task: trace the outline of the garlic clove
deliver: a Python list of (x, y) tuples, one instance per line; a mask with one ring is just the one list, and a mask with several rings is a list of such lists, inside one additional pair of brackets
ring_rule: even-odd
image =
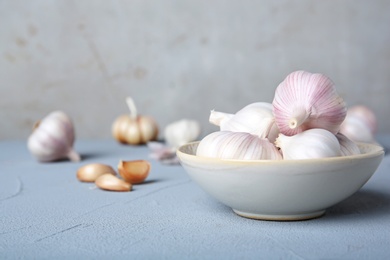
[(156, 121), (151, 117), (149, 116), (142, 116), (138, 117), (138, 122), (140, 134), (140, 143), (145, 144), (149, 141), (152, 141), (157, 139), (158, 135), (158, 129)]
[(292, 136), (288, 136), (283, 134), (279, 134), (279, 137), (275, 140), (275, 145), (281, 149), (282, 153), (284, 159), (308, 159), (319, 158), (334, 157), (341, 156), (340, 145), (338, 140), (334, 134), (324, 129), (318, 129), (310, 129), (300, 133)]
[(284, 81), (280, 83), (275, 92), (273, 103), (273, 111), (276, 123), (279, 129), (282, 134), (290, 136), (312, 128), (323, 128), (335, 134), (339, 131), (340, 125), (346, 117), (346, 106), (342, 98), (337, 94), (335, 86), (331, 79), (324, 75), (320, 74), (314, 74), (303, 71), (295, 71), (287, 76)]
[(234, 118), (234, 114), (231, 114), (217, 111), (213, 110), (211, 110), (210, 113), (209, 122), (217, 126), (221, 126), (222, 123), (222, 125), (227, 121), (229, 121), (233, 116)]
[(145, 160), (141, 160), (123, 161), (121, 160), (118, 165), (118, 169), (119, 173), (124, 180), (130, 183), (135, 184), (141, 183), (146, 179), (149, 174), (151, 166), (149, 162)]
[(240, 110), (235, 114), (228, 114), (212, 110), (210, 114), (209, 121), (214, 124), (220, 126), (220, 131), (246, 132), (257, 136), (261, 138), (268, 138), (272, 142), (274, 142), (279, 133), (279, 130), (275, 122), (272, 104), (264, 102), (256, 102), (246, 106)]
[(97, 163), (91, 163), (93, 164), (88, 164), (83, 166), (78, 169), (77, 174), (77, 178), (82, 182), (93, 182), (99, 177), (104, 174), (109, 174), (116, 175), (115, 171), (111, 166), (103, 164)]
[(132, 184), (124, 181), (115, 176), (110, 173), (108, 173), (102, 175), (95, 180), (95, 182), (96, 186), (102, 189), (112, 191), (131, 191), (132, 187)]
[(61, 111), (54, 111), (48, 115), (43, 119), (34, 125), (34, 129), (32, 133), (29, 137), (27, 143), (28, 148), (32, 155), (42, 162), (48, 162), (66, 158), (70, 159), (72, 161), (80, 161), (80, 155), (73, 149), (73, 145), (75, 138), (75, 133), (72, 121), (68, 115)]
[(201, 129), (199, 122), (195, 120), (185, 119), (181, 119), (170, 124), (166, 126), (164, 132), (164, 136), (166, 144), (171, 147), (177, 148), (189, 142), (195, 141), (200, 135)]
[(340, 146), (341, 155), (343, 156), (347, 156), (352, 155), (361, 154), (361, 152), (359, 148), (356, 143), (351, 140), (341, 133), (337, 133), (339, 134), (336, 134), (336, 138), (338, 139)]
[(282, 159), (280, 152), (277, 149), (268, 139), (258, 137), (249, 133), (241, 132), (218, 131), (210, 134), (203, 138), (198, 145), (196, 155), (213, 158), (226, 159), (249, 160), (275, 160)]
[(125, 137), (127, 136), (123, 133), (126, 133), (127, 132), (128, 122), (130, 119), (131, 118), (127, 115), (120, 115), (114, 122), (112, 128), (112, 133), (114, 137), (117, 141), (121, 143), (126, 144), (127, 142)]

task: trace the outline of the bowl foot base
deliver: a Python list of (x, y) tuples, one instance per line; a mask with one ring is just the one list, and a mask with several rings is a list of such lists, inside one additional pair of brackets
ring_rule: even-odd
[(250, 213), (237, 210), (233, 209), (234, 212), (238, 215), (247, 218), (255, 219), (260, 220), (281, 221), (291, 221), (306, 220), (320, 217), (325, 214), (325, 210), (322, 210), (313, 212), (297, 214), (276, 215), (266, 214), (262, 214)]

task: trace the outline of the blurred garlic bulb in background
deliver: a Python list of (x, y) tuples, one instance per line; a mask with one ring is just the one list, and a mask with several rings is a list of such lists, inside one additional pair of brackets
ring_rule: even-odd
[(275, 121), (272, 109), (272, 104), (264, 102), (256, 102), (246, 106), (240, 110), (235, 114), (230, 114), (216, 111), (212, 110), (209, 119), (210, 123), (215, 125), (220, 126), (220, 131), (244, 132), (252, 134), (257, 136), (261, 138), (268, 138), (272, 142), (274, 142), (279, 133), (279, 129), (275, 123)]
[(341, 133), (336, 134), (336, 136), (338, 140), (340, 145), (340, 149), (342, 156), (346, 156), (359, 154), (361, 153), (360, 150), (355, 142), (351, 140), (347, 137)]
[(151, 150), (150, 157), (159, 161), (165, 164), (171, 164), (169, 165), (179, 164), (179, 160), (176, 156), (176, 149), (182, 145), (197, 140), (201, 132), (201, 128), (199, 122), (195, 120), (187, 119), (182, 119), (167, 125), (164, 130), (164, 134), (165, 144), (158, 142), (148, 142), (147, 144), (149, 149)]
[(346, 115), (346, 107), (344, 101), (336, 92), (335, 86), (331, 79), (324, 75), (320, 74), (314, 74), (303, 71), (296, 71), (288, 75), (283, 82), (280, 83), (275, 92), (273, 103), (273, 110), (276, 123), (283, 134), (289, 136), (299, 133), (308, 129), (317, 128), (325, 129), (335, 134), (339, 131), (340, 125), (343, 121)]
[(195, 120), (185, 119), (180, 120), (167, 125), (164, 131), (164, 138), (167, 145), (174, 148), (177, 148), (189, 142), (195, 141), (200, 135), (201, 129), (199, 122)]
[(316, 128), (318, 129), (310, 129), (297, 134), (292, 136), (287, 136), (281, 133), (276, 140), (275, 145), (281, 149), (282, 153), (284, 159), (308, 159), (317, 158), (334, 157), (341, 156), (340, 145), (338, 140), (334, 134), (324, 129)]
[(138, 145), (145, 144), (150, 141), (156, 140), (158, 136), (158, 126), (156, 122), (152, 117), (148, 116), (138, 115), (136, 106), (132, 98), (127, 96), (126, 101), (130, 111), (130, 115), (122, 115), (117, 118), (114, 122), (112, 126), (112, 133), (114, 138), (119, 142), (125, 144)]
[(359, 105), (348, 108), (347, 115), (344, 121), (341, 125), (340, 129), (340, 133), (344, 134), (346, 136), (350, 139), (356, 142), (376, 143), (375, 136), (377, 129), (377, 120), (374, 112), (367, 107), (362, 105)]
[(32, 155), (36, 157), (39, 161), (46, 162), (53, 161), (61, 159), (68, 158), (72, 161), (80, 161), (80, 155), (73, 150), (73, 144), (75, 140), (75, 133), (72, 121), (68, 115), (61, 111), (54, 111), (47, 116), (35, 125), (35, 129), (28, 139), (28, 148)]
[(268, 139), (259, 137), (248, 133), (240, 132), (218, 131), (210, 134), (203, 138), (198, 145), (196, 155), (213, 158), (226, 159), (249, 160), (278, 160), (283, 158), (278, 150)]

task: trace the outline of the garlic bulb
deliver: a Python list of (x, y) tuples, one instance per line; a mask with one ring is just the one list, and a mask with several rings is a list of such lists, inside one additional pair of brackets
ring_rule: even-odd
[(340, 146), (341, 155), (344, 156), (360, 154), (361, 153), (360, 150), (355, 142), (354, 142), (341, 133), (337, 133), (339, 134), (336, 134), (336, 138), (338, 139)]
[(176, 149), (177, 148), (189, 142), (194, 141), (199, 137), (201, 130), (199, 122), (195, 120), (183, 119), (178, 121), (177, 121), (167, 125), (164, 131), (164, 135), (165, 141), (168, 146)]
[(314, 74), (303, 71), (297, 71), (288, 75), (283, 82), (280, 83), (275, 92), (273, 103), (273, 110), (276, 122), (281, 133), (290, 136), (312, 128), (323, 128), (335, 134), (339, 131), (340, 125), (343, 121), (346, 115), (346, 107), (344, 101), (336, 92), (335, 86), (331, 79), (324, 75), (320, 74)]
[(280, 134), (276, 140), (275, 145), (281, 149), (282, 153), (284, 159), (308, 159), (315, 158), (334, 157), (341, 156), (340, 145), (338, 140), (334, 134), (324, 129), (318, 129), (310, 129), (295, 135), (291, 136)]
[(376, 134), (378, 126), (377, 121), (376, 115), (375, 114), (371, 109), (366, 106), (362, 105), (356, 105), (349, 108), (348, 108), (347, 112), (347, 116), (350, 117), (354, 117), (358, 118), (364, 122), (369, 128), (372, 134)]
[(80, 157), (78, 153), (74, 151), (73, 146), (75, 139), (75, 133), (72, 121), (68, 115), (61, 111), (54, 111), (48, 115), (42, 120), (34, 126), (35, 129), (28, 139), (28, 149), (39, 161), (46, 162), (53, 161), (61, 159), (68, 158), (72, 161), (80, 161)]
[(272, 142), (274, 142), (279, 133), (279, 129), (275, 123), (275, 121), (272, 109), (272, 104), (264, 102), (256, 102), (246, 106), (240, 110), (235, 114), (229, 114), (212, 110), (209, 119), (210, 123), (220, 126), (220, 131), (246, 132), (257, 136), (261, 138), (268, 138)]
[(372, 111), (367, 107), (360, 105), (354, 106), (348, 109), (346, 117), (340, 128), (340, 132), (346, 136), (350, 139), (356, 142), (375, 143), (375, 135), (377, 128), (377, 122), (376, 117), (373, 111)]
[(254, 135), (248, 133), (240, 132), (219, 131), (210, 134), (203, 138), (198, 145), (196, 155), (200, 156), (223, 159), (255, 160), (265, 159), (274, 160), (282, 159), (280, 152), (277, 149), (267, 138), (260, 138)]
[(138, 145), (139, 144), (144, 144), (150, 141), (156, 140), (158, 136), (158, 128), (157, 124), (153, 118), (148, 116), (143, 116), (137, 115), (137, 111), (136, 107), (132, 98), (128, 97), (126, 100), (128, 106), (130, 110), (130, 115), (124, 115), (120, 116), (115, 120), (112, 128), (112, 132), (115, 139), (121, 143), (126, 144)]

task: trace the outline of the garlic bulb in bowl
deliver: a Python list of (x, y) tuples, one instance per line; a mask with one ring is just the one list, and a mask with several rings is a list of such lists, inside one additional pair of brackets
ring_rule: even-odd
[(222, 159), (249, 160), (277, 160), (282, 159), (281, 155), (277, 148), (266, 138), (260, 138), (254, 135), (248, 133), (240, 132), (218, 131), (210, 134), (203, 138), (198, 145), (196, 155), (206, 157)]
[(334, 134), (324, 129), (318, 129), (310, 129), (300, 133), (292, 136), (288, 136), (280, 134), (275, 143), (275, 145), (281, 149), (282, 153), (284, 159), (294, 160), (299, 159), (309, 159), (331, 157), (336, 157), (341, 156), (340, 145), (338, 140)]
[(274, 142), (279, 133), (279, 129), (275, 123), (275, 121), (272, 109), (273, 109), (272, 104), (264, 102), (257, 102), (248, 105), (243, 108), (234, 114), (230, 114), (216, 111), (212, 110), (210, 114), (209, 121), (213, 124), (219, 126), (221, 131), (246, 132), (257, 136), (261, 138), (268, 138), (272, 142)]
[(347, 156), (352, 155), (361, 154), (360, 150), (357, 144), (341, 133), (336, 134), (336, 136), (338, 140), (340, 145), (340, 149), (342, 156)]
[(281, 133), (290, 136), (312, 128), (323, 128), (335, 134), (338, 132), (341, 124), (345, 118), (347, 110), (344, 101), (336, 92), (335, 86), (331, 79), (324, 75), (320, 74), (314, 74), (303, 71), (297, 71), (289, 74), (282, 83), (280, 83), (275, 92), (273, 103), (273, 109), (276, 123)]
[(36, 124), (33, 132), (28, 139), (28, 148), (32, 155), (42, 162), (48, 162), (66, 158), (68, 158), (72, 161), (80, 161), (80, 157), (78, 153), (74, 151), (73, 146), (75, 139), (75, 133), (72, 121), (68, 115), (61, 111), (54, 111), (48, 115), (38, 123)]

